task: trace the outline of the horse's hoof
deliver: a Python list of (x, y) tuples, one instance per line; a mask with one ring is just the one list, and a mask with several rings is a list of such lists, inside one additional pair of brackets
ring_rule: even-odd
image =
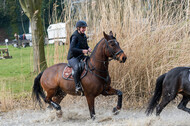
[(58, 110), (57, 112), (56, 110), (56, 116), (59, 118), (63, 117), (62, 116), (62, 110)]
[(53, 110), (53, 108), (50, 104), (47, 108), (49, 110)]
[(96, 117), (95, 115), (92, 115), (91, 119), (94, 121)]
[(117, 107), (114, 107), (112, 113), (113, 111), (114, 116), (115, 115), (119, 114), (120, 110), (121, 109), (117, 109)]

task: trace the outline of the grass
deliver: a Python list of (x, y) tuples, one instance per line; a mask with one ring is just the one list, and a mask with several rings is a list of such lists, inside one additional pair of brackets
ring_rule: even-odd
[[(12, 76), (17, 77), (21, 75), (19, 74), (26, 74), (30, 71), (31, 71), (32, 60), (31, 57), (32, 49), (31, 47), (25, 48), (20, 48), (20, 49), (12, 47), (13, 46), (10, 46), (8, 47), (10, 55), (14, 58), (10, 59), (8, 59), (0, 60), (0, 65), (1, 69), (0, 73), (0, 77), (14, 77)], [(5, 46), (0, 46), (0, 48), (5, 48)]]
[[(33, 85), (33, 81), (36, 75), (34, 74), (33, 73), (33, 54), (32, 47), (22, 48), (15, 48), (11, 46), (8, 46), (9, 52), (12, 57), (11, 59), (6, 59), (0, 60), (0, 90), (2, 90), (3, 86), (7, 87), (5, 89), (10, 91), (15, 94), (15, 93), (18, 94), (24, 92), (31, 92), (32, 87)], [(50, 66), (54, 64), (54, 57), (55, 49), (54, 45), (49, 45), (45, 47), (46, 54), (48, 66)], [(57, 61), (57, 62), (61, 62), (65, 60), (64, 59), (65, 57), (63, 56), (64, 46), (58, 46), (58, 52), (57, 52), (59, 55)], [(0, 48), (6, 48), (6, 46), (0, 46)]]
[[(5, 84), (6, 88), (7, 89), (11, 90), (14, 93), (18, 93), (24, 91), (30, 91), (32, 83), (33, 76), (31, 76), (32, 68), (32, 49), (31, 47), (25, 48), (20, 48), (20, 49), (10, 46), (8, 47), (10, 55), (11, 56), (13, 57), (10, 59), (6, 59), (0, 60), (0, 69), (1, 67), (0, 74), (0, 86), (2, 89), (2, 84)], [(0, 48), (5, 48), (5, 46), (0, 46)]]
[[(33, 49), (32, 47), (20, 48), (15, 48), (12, 46), (8, 46), (10, 56), (13, 58), (9, 59), (4, 59), (0, 60), (0, 112), (2, 111), (6, 111), (21, 107), (31, 107), (33, 104), (31, 97), (31, 93), (34, 79), (37, 75), (33, 73)], [(66, 62), (67, 48), (64, 48), (68, 46), (45, 45), (45, 49), (46, 59), (48, 66), (50, 66), (56, 63), (62, 62)], [(6, 48), (6, 46), (0, 46), (0, 48)]]

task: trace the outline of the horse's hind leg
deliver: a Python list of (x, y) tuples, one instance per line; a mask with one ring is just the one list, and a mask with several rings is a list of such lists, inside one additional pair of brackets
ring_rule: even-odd
[(59, 88), (56, 93), (57, 94), (53, 97), (53, 101), (57, 103), (58, 104), (60, 104), (62, 100), (67, 94), (63, 91), (62, 92), (61, 88)]
[[(60, 104), (62, 100), (66, 95), (67, 94), (60, 89), (62, 88), (59, 88), (56, 93), (56, 94), (52, 99), (55, 103)], [(60, 110), (56, 112), (57, 116), (60, 117), (62, 116), (62, 110)]]
[(162, 111), (166, 105), (176, 97), (177, 93), (172, 92), (174, 93), (170, 93), (165, 90), (163, 93), (162, 101), (161, 102), (156, 108), (156, 116), (159, 116)]
[(45, 99), (45, 101), (51, 105), (57, 110), (61, 110), (61, 106), (53, 101), (52, 102), (52, 97), (54, 97), (57, 91), (56, 89), (51, 89), (47, 91), (47, 95)]
[(178, 109), (181, 109), (189, 113), (190, 115), (190, 109), (186, 107), (186, 106), (190, 99), (186, 96), (183, 95), (183, 98), (181, 102), (180, 103), (179, 102)]
[[(60, 104), (62, 100), (66, 95), (67, 94), (60, 89), (62, 88), (58, 88), (56, 93), (55, 96), (52, 97), (52, 101), (58, 104)], [(48, 107), (48, 108), (52, 108), (53, 107), (50, 103)]]
[(101, 94), (105, 96), (114, 95), (118, 95), (118, 99), (117, 106), (113, 108), (113, 112), (115, 115), (119, 113), (121, 108), (122, 108), (122, 95), (123, 93), (119, 90), (114, 89), (111, 87), (110, 87)]

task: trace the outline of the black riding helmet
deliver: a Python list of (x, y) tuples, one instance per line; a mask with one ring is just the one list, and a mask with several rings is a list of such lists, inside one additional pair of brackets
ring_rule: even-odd
[(79, 20), (76, 24), (76, 28), (79, 27), (87, 27), (87, 23), (85, 21), (81, 20)]

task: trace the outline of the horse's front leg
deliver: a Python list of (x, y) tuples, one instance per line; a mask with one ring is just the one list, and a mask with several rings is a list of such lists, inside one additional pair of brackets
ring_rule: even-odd
[(90, 113), (91, 118), (94, 120), (95, 118), (95, 114), (94, 103), (95, 97), (93, 96), (86, 96), (87, 101)]
[(113, 111), (114, 115), (120, 114), (119, 113), (122, 107), (122, 95), (123, 93), (119, 90), (117, 90), (111, 87), (108, 88), (101, 94), (105, 96), (114, 95), (118, 95), (118, 99), (117, 106), (113, 108)]

